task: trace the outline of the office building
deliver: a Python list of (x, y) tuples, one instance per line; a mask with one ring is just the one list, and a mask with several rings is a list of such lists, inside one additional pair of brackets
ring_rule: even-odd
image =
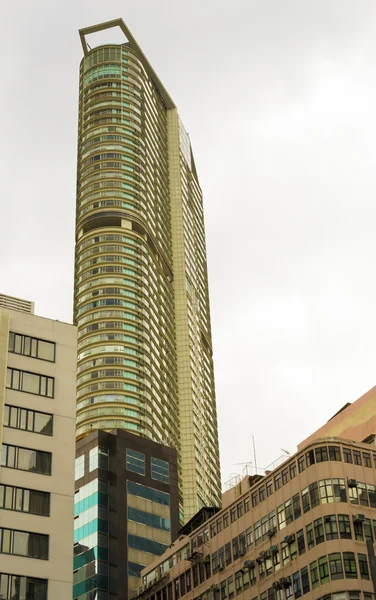
[(75, 412), (76, 330), (74, 326), (33, 315), (33, 304), (1, 295), (3, 301), (0, 307), (0, 435), (1, 453), (0, 476), (0, 598), (16, 600), (32, 599), (48, 600), (70, 600), (72, 592), (73, 530), (72, 520), (74, 500)]
[(90, 599), (103, 600), (131, 597), (132, 592), (140, 585), (140, 573), (143, 568), (166, 550), (176, 537), (179, 526), (179, 506), (176, 450), (134, 435), (124, 430), (117, 429), (109, 433), (95, 430), (77, 442), (74, 538), (75, 544), (73, 597), (78, 600)]
[[(188, 520), (200, 507), (219, 505), (221, 499), (217, 426), (202, 195), (189, 138), (178, 115), (176, 106), (123, 21), (121, 19), (83, 29), (80, 33), (84, 54), (80, 67), (74, 318), (78, 328), (77, 439), (96, 428), (109, 431), (116, 427), (177, 449), (179, 469), (179, 489), (184, 501), (184, 519)], [(119, 26), (128, 41), (122, 45), (110, 44), (90, 49), (85, 36)]]
[(329, 600), (374, 600), (371, 576), (371, 563), (366, 540), (374, 542), (376, 537), (376, 446), (335, 438), (315, 439), (276, 469), (262, 477), (245, 478), (237, 490), (236, 499), (193, 531), (182, 529), (183, 536), (157, 561), (142, 571), (142, 585), (134, 596), (139, 600), (230, 600), (236, 595), (239, 599), (266, 600), (286, 600), (303, 598)]

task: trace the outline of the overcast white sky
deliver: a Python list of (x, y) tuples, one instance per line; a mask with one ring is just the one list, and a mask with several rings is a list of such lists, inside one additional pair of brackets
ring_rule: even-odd
[(375, 384), (375, 275), (376, 3), (372, 0), (197, 0), (136, 0), (132, 2), (93, 0), (17, 0), (1, 3), (0, 171), (2, 190), (0, 205), (0, 291), (36, 301), (36, 314), (71, 322), (72, 307), (78, 70), (82, 52), (77, 29), (122, 16), (176, 103), (191, 138), (200, 181), (204, 193), (220, 439), (223, 480), (243, 468), (236, 464), (252, 460), (252, 434), (256, 435), (257, 463), (264, 467), (281, 454), (280, 447), (295, 452), (296, 444), (331, 417), (346, 402), (355, 400)]

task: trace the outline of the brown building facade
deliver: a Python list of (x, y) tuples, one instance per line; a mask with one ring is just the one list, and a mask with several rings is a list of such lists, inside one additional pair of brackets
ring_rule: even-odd
[(235, 500), (190, 534), (184, 535), (158, 560), (142, 572), (143, 584), (137, 595), (139, 600), (229, 600), (237, 595), (240, 600), (288, 600), (301, 597), (330, 600), (370, 600), (374, 598), (370, 562), (367, 552), (367, 540), (376, 540), (376, 447), (335, 438), (316, 439), (264, 478), (249, 478), (250, 488), (244, 493), (244, 481)]

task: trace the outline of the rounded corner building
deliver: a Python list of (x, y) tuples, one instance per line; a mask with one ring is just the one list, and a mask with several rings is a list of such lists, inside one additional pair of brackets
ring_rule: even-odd
[[(202, 195), (196, 171), (189, 138), (179, 118), (175, 105), (123, 21), (120, 19), (80, 30), (84, 55), (80, 67), (77, 184), (74, 320), (78, 327), (77, 430), (78, 440), (95, 429), (110, 430), (118, 428), (176, 448), (178, 453), (180, 488), (184, 504), (184, 522), (203, 506), (221, 505), (218, 441)], [(121, 28), (129, 42), (122, 44), (107, 44), (89, 50), (85, 35), (116, 26)]]

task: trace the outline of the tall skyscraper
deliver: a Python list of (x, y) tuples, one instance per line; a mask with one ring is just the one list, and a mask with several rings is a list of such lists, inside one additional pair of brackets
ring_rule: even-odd
[[(80, 33), (84, 54), (80, 67), (75, 280), (74, 318), (78, 329), (77, 436), (84, 436), (94, 428), (106, 430), (119, 428), (178, 449), (179, 486), (184, 502), (184, 521), (203, 506), (221, 504), (219, 458), (202, 196), (189, 138), (180, 120), (174, 103), (123, 21), (119, 19), (84, 29)], [(128, 40), (122, 45), (107, 44), (89, 50), (86, 35), (119, 26)]]

